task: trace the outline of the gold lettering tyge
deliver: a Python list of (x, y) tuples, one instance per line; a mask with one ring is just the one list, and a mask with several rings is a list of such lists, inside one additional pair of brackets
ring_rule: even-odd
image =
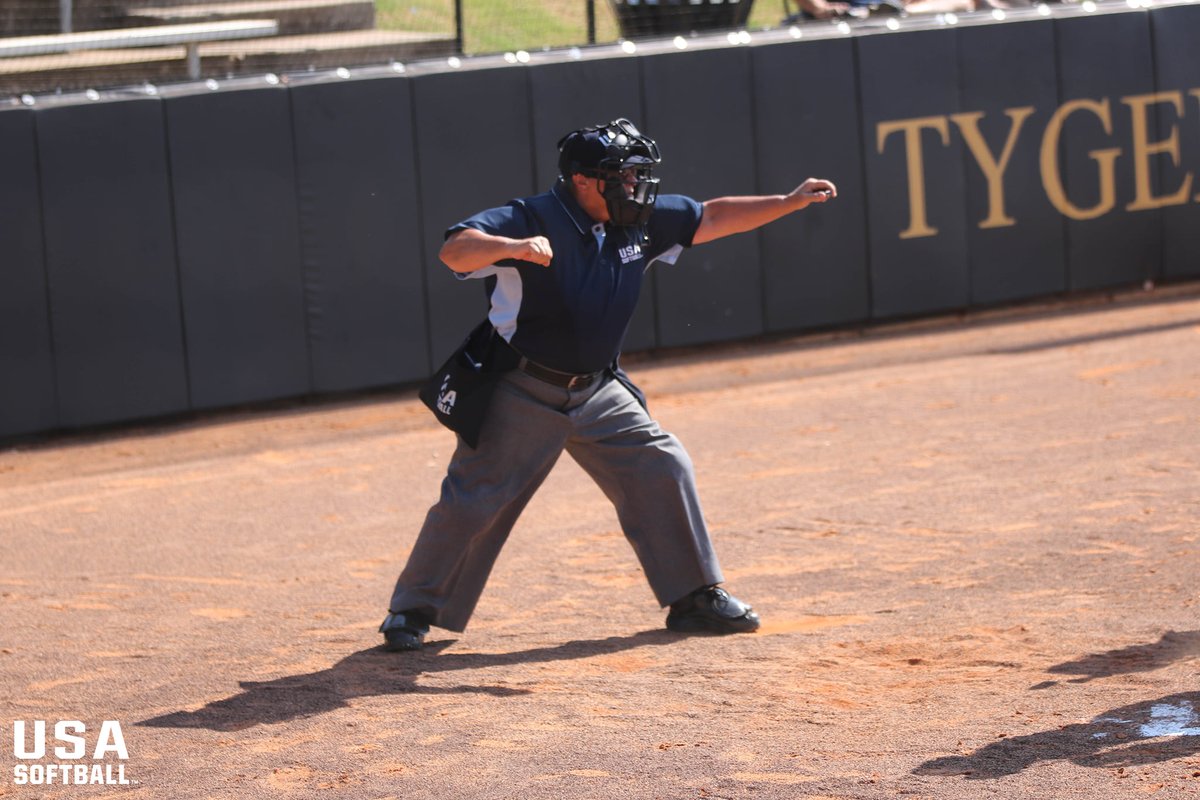
[[(928, 220), (924, 131), (934, 131), (944, 148), (950, 145), (949, 121), (953, 122), (985, 179), (987, 191), (987, 215), (977, 223), (980, 229), (1007, 227), (1018, 223), (1006, 206), (1005, 180), (1018, 142), (1030, 118), (1036, 113), (1033, 105), (1004, 109), (1010, 124), (998, 156), (982, 133), (983, 110), (880, 122), (876, 127), (876, 150), (881, 156), (891, 135), (902, 132), (906, 168), (909, 209), (908, 226), (898, 234), (901, 239), (936, 236), (939, 229)], [(1193, 190), (1193, 173), (1181, 170), (1181, 146), (1180, 123), (1185, 114), (1187, 96), (1200, 100), (1200, 88), (1123, 96), (1120, 101), (1130, 113), (1133, 198), (1123, 208), (1128, 211), (1142, 211), (1188, 203)], [(1110, 140), (1114, 134), (1112, 100), (1084, 98), (1066, 102), (1053, 111), (1041, 135), (1039, 163), (1042, 186), (1049, 201), (1058, 212), (1072, 220), (1092, 220), (1112, 212), (1116, 206), (1116, 166), (1124, 151), (1118, 146), (1095, 148), (1086, 153), (1095, 166), (1100, 192), (1094, 205), (1080, 205), (1080, 198), (1068, 197), (1061, 159), (1064, 130), (1069, 118), (1080, 115), (1075, 125), (1098, 125)], [(1164, 155), (1175, 172), (1169, 177), (1164, 169), (1162, 186), (1156, 186), (1154, 174)], [(1161, 114), (1163, 130), (1155, 134), (1151, 122), (1153, 114)], [(1200, 193), (1190, 199), (1200, 202)]]

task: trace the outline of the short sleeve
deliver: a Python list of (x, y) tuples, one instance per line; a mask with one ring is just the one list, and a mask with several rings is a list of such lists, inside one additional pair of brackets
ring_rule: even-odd
[(445, 231), (444, 238), (448, 238), (454, 233), (469, 227), (489, 234), (515, 238), (527, 238), (537, 234), (532, 228), (530, 215), (524, 205), (518, 201), (514, 201), (502, 207), (493, 208), (478, 213), (452, 226)]
[(681, 195), (660, 195), (657, 199), (647, 227), (650, 242), (647, 254), (647, 260), (652, 261), (679, 246), (690, 247), (695, 233), (699, 226), (703, 212), (701, 204), (689, 197)]

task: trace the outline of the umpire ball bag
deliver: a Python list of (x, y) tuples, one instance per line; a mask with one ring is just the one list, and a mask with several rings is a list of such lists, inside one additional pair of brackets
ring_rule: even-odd
[(518, 357), (509, 347), (497, 346), (499, 337), (489, 320), (484, 320), (467, 337), (461, 345), (431, 377), (420, 388), (419, 397), (441, 423), (458, 434), (469, 447), (476, 448), (489, 403), (501, 374), (516, 367)]

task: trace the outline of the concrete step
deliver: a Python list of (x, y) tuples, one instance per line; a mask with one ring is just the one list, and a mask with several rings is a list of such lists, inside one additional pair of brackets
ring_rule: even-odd
[[(220, 79), (235, 76), (385, 64), (391, 61), (405, 62), (451, 55), (456, 50), (453, 34), (373, 30), (273, 37), (232, 42), (214, 42), (200, 45), (201, 77)], [(89, 51), (37, 57), (0, 59), (0, 95), (33, 94), (152, 83), (188, 81), (185, 47), (155, 47), (122, 50)]]
[(132, 25), (157, 25), (267, 18), (278, 20), (281, 35), (291, 35), (339, 31), (373, 29), (375, 22), (375, 5), (373, 0), (242, 0), (238, 2), (194, 3), (183, 5), (162, 5), (126, 8), (126, 22)]

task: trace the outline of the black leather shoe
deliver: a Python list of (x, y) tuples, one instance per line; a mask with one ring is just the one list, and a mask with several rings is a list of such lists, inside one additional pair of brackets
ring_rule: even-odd
[(697, 633), (702, 632), (722, 634), (752, 632), (760, 628), (760, 619), (750, 606), (733, 597), (725, 590), (716, 586), (708, 586), (697, 590), (671, 605), (666, 624), (669, 630), (685, 633)]
[(423, 614), (418, 611), (407, 611), (398, 613), (389, 613), (379, 628), (385, 639), (385, 649), (392, 652), (417, 650), (421, 648), (425, 637), (429, 629), (429, 624)]

